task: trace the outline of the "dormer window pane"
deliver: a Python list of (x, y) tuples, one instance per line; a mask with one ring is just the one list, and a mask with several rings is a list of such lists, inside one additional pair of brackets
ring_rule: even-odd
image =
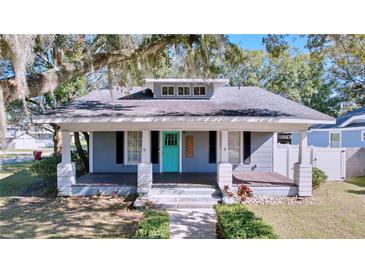
[(174, 87), (172, 86), (166, 86), (162, 87), (162, 95), (165, 96), (173, 96), (174, 94)]
[(185, 96), (189, 96), (190, 94), (190, 87), (178, 87), (178, 95)]
[(206, 90), (205, 86), (198, 86), (194, 87), (194, 95), (201, 96), (205, 96), (206, 94)]

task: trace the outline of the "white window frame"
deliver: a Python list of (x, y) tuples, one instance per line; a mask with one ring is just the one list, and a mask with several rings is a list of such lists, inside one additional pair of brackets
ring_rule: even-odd
[[(168, 97), (176, 96), (175, 95), (175, 86), (173, 85), (162, 85), (161, 88), (161, 96)], [(168, 88), (172, 87), (173, 89), (173, 94), (171, 95), (168, 94), (166, 95), (163, 94), (163, 89), (164, 87)]]
[[(143, 135), (142, 131), (134, 130), (132, 131), (125, 131), (124, 146), (124, 161), (125, 165), (137, 165), (142, 162), (132, 162), (128, 161), (128, 132), (140, 132), (142, 136)], [(141, 160), (142, 158), (142, 142), (141, 144)]]
[[(228, 137), (226, 138), (229, 138), (229, 133), (234, 132), (238, 132), (239, 139), (238, 150), (239, 154), (238, 161), (236, 162), (231, 162), (229, 158), (229, 146), (228, 149), (228, 162), (232, 164), (238, 164), (236, 165), (242, 164), (243, 160), (242, 150), (243, 146), (243, 136), (241, 131), (228, 131)], [(229, 141), (228, 139), (228, 143), (229, 145)]]
[[(194, 85), (192, 91), (192, 95), (195, 96), (203, 97), (207, 96), (207, 87), (203, 85)], [(199, 91), (199, 95), (195, 95), (194, 92), (194, 88), (197, 88), (195, 87), (201, 88), (202, 86), (205, 90), (205, 94), (203, 95), (200, 94), (200, 89)]]
[(365, 130), (362, 130), (361, 133), (361, 141), (364, 142), (365, 142)]
[[(341, 148), (342, 146), (342, 136), (341, 131), (329, 131), (329, 137), (328, 135), (329, 141), (328, 146), (331, 148)], [(331, 135), (334, 134), (339, 134), (339, 145), (340, 146), (336, 147), (331, 146)]]
[[(177, 87), (176, 92), (177, 96), (191, 96), (192, 92), (191, 94), (191, 87), (187, 85), (180, 85), (178, 86)], [(179, 92), (179, 88), (189, 88), (189, 94), (187, 95), (184, 94), (180, 95)]]

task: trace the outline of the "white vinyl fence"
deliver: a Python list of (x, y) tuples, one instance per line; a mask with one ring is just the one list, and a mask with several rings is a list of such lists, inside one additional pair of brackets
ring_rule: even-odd
[[(346, 149), (342, 148), (330, 148), (314, 147), (312, 146), (307, 148), (310, 155), (310, 161), (313, 166), (318, 168), (324, 171), (328, 177), (329, 181), (343, 180), (346, 176)], [(284, 145), (278, 144), (275, 152), (274, 167), (274, 171), (287, 177), (293, 179), (294, 163), (298, 162), (298, 155), (299, 149), (298, 145)]]

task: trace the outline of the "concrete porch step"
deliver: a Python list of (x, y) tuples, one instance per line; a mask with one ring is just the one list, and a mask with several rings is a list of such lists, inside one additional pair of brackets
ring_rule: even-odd
[(217, 187), (216, 185), (202, 184), (195, 184), (185, 183), (187, 184), (179, 183), (180, 184), (172, 183), (152, 183), (152, 189), (157, 188), (155, 189), (170, 188), (188, 188), (195, 189), (199, 188), (204, 189), (216, 189)]
[(213, 186), (207, 186), (203, 187), (197, 186), (182, 187), (181, 185), (177, 186), (170, 186), (168, 187), (164, 186), (164, 187), (153, 186), (148, 195), (144, 199), (148, 201), (152, 202), (155, 208), (164, 208), (168, 209), (179, 208), (212, 208), (216, 204), (221, 201), (221, 195), (219, 189)]
[(149, 193), (149, 196), (197, 196), (195, 195), (205, 196), (220, 195), (220, 191), (218, 189), (212, 188), (211, 189), (207, 188), (178, 188), (152, 188)]
[(172, 201), (162, 201), (164, 202), (158, 201), (151, 201), (153, 202), (153, 206), (154, 208), (165, 209), (184, 208), (211, 208), (219, 202), (217, 201), (194, 202), (188, 201), (178, 201), (180, 202)]

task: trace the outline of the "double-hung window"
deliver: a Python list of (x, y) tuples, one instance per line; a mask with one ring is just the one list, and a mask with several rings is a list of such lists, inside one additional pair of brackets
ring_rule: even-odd
[(177, 89), (179, 97), (180, 96), (189, 96), (190, 94), (190, 87), (188, 86), (179, 86)]
[(204, 86), (194, 86), (193, 91), (194, 91), (194, 95), (197, 96), (205, 96), (206, 94), (206, 87)]
[(228, 157), (229, 161), (231, 164), (240, 163), (240, 150), (241, 152), (240, 145), (240, 132), (236, 131), (238, 132), (228, 132)]
[(142, 146), (142, 132), (140, 131), (128, 131), (127, 134), (127, 141), (126, 139), (127, 147), (127, 161), (125, 161), (129, 164), (137, 164), (141, 162)]
[(341, 147), (341, 133), (339, 132), (330, 132), (330, 136), (329, 139), (330, 137), (329, 143), (330, 141), (330, 147), (334, 148), (338, 148)]
[(164, 96), (174, 96), (174, 86), (163, 86), (161, 90), (161, 95)]

